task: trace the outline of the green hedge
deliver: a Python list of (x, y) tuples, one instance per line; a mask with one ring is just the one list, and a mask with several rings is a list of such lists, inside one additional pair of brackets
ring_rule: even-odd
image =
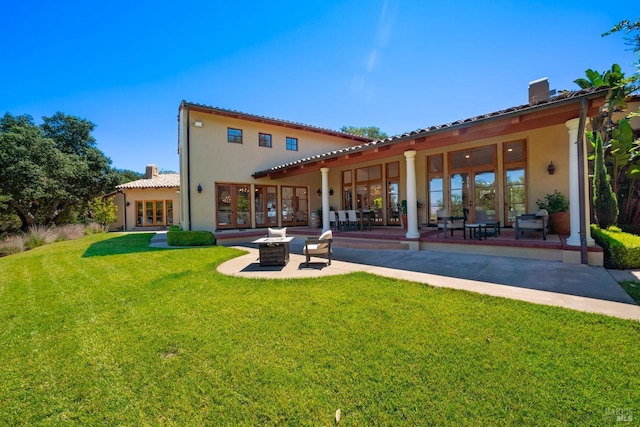
[(181, 231), (181, 230), (180, 226), (176, 225), (173, 225), (169, 226), (168, 232), (169, 231)]
[(631, 269), (640, 268), (640, 236), (623, 232), (618, 227), (611, 227), (606, 230), (603, 230), (593, 224), (591, 227), (592, 235), (597, 244), (601, 246), (604, 250), (605, 260), (605, 267), (617, 269)]
[(198, 246), (215, 245), (216, 241), (213, 233), (206, 231), (173, 231), (171, 230), (167, 232), (167, 242), (169, 246)]
[(640, 225), (618, 225), (619, 228), (624, 232), (633, 234), (638, 235), (640, 235)]

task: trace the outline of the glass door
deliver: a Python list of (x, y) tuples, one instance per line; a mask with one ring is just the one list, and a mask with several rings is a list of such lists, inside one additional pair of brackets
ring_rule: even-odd
[(511, 226), (515, 220), (515, 216), (527, 213), (527, 192), (526, 179), (527, 153), (526, 140), (509, 142), (504, 144), (503, 149), (504, 180), (505, 184), (504, 191), (504, 212), (505, 226)]
[(459, 173), (455, 173), (451, 175), (450, 186), (450, 202), (451, 210), (450, 212), (452, 216), (464, 216), (463, 209), (466, 208), (470, 208), (470, 187), (469, 172), (461, 172)]
[(219, 184), (216, 186), (217, 196), (217, 228), (221, 229), (234, 228), (234, 223), (232, 217), (232, 186), (228, 184)]
[(247, 185), (234, 185), (235, 191), (235, 226), (238, 228), (245, 228), (251, 226), (250, 206), (250, 200), (249, 195), (250, 187)]
[(464, 216), (464, 208), (469, 210), (468, 222), (478, 222), (492, 220), (496, 220), (497, 216), (496, 206), (497, 200), (495, 196), (497, 184), (496, 179), (496, 145), (490, 145), (453, 152), (449, 154), (450, 184), (450, 198), (451, 214), (455, 216)]
[(284, 186), (281, 187), (282, 197), (282, 225), (285, 226), (308, 225), (308, 192), (306, 187), (288, 187)]
[(277, 226), (277, 209), (276, 186), (257, 186), (256, 184), (254, 194), (254, 204), (256, 223), (256, 227), (273, 227)]
[(399, 182), (395, 181), (388, 181), (387, 208), (387, 225), (400, 225), (399, 210)]
[(509, 169), (505, 171), (506, 178), (505, 179), (506, 186), (505, 191), (505, 210), (504, 215), (506, 226), (512, 225), (516, 216), (526, 213), (526, 197), (525, 174), (525, 168)]
[(216, 184), (217, 216), (217, 229), (251, 228), (250, 202), (249, 194), (250, 186), (245, 184)]
[(475, 172), (473, 185), (474, 187), (474, 197), (471, 203), (472, 210), (474, 213), (474, 220), (478, 222), (489, 221), (495, 221), (497, 217), (496, 206), (496, 185), (495, 172), (493, 171)]

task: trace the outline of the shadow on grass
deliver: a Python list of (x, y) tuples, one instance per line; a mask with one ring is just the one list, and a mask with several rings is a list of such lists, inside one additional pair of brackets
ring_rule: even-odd
[(149, 243), (154, 234), (152, 233), (139, 233), (137, 234), (129, 234), (112, 238), (92, 244), (83, 255), (83, 257), (103, 256), (145, 252), (157, 251), (167, 249), (155, 248), (149, 247)]

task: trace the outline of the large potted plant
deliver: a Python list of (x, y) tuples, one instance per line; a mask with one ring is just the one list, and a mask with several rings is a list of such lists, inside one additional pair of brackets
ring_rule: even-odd
[(553, 193), (547, 194), (544, 199), (537, 199), (537, 205), (539, 209), (546, 209), (549, 214), (549, 222), (550, 232), (555, 234), (570, 235), (570, 229), (569, 203), (566, 197), (556, 189)]

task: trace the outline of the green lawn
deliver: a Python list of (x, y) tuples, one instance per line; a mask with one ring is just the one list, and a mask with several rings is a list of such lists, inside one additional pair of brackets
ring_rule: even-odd
[(640, 304), (640, 282), (638, 281), (625, 281), (620, 283), (621, 287), (638, 303)]
[(214, 270), (218, 264), (240, 253), (229, 248), (153, 249), (146, 247), (151, 235), (98, 235), (52, 244), (0, 259), (0, 425), (288, 425), (331, 426), (337, 409), (342, 409), (341, 425), (615, 425), (617, 414), (640, 420), (640, 323), (395, 280), (361, 273), (308, 280), (252, 280), (222, 276)]

